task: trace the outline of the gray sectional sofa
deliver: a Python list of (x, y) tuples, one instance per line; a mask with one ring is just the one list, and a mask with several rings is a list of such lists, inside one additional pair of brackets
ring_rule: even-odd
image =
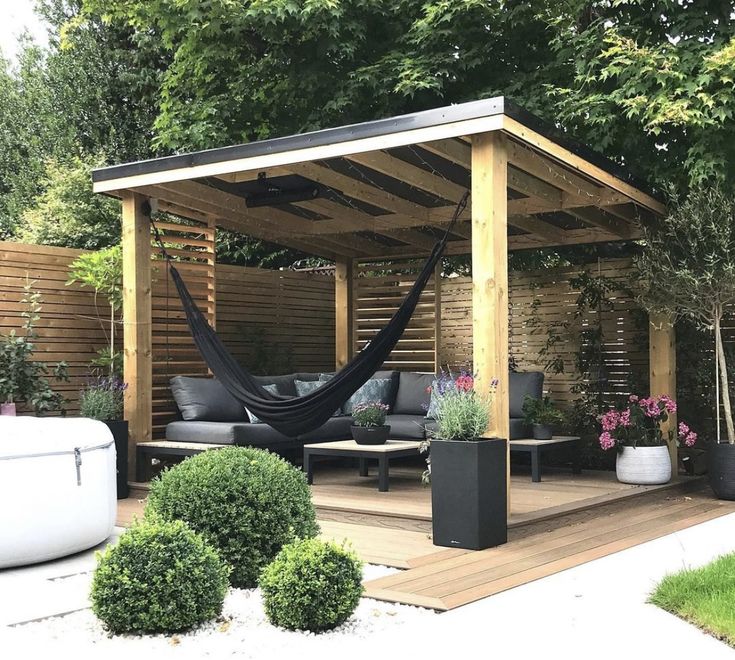
[[(177, 376), (171, 379), (171, 388), (182, 419), (167, 424), (166, 439), (172, 441), (243, 445), (276, 450), (298, 448), (307, 443), (322, 442), (351, 438), (352, 418), (348, 415), (334, 416), (317, 430), (294, 437), (285, 436), (265, 423), (252, 423), (242, 405), (230, 395), (216, 379)], [(428, 390), (434, 379), (434, 375), (411, 372), (379, 371), (372, 378), (391, 381), (384, 402), (391, 408), (386, 421), (391, 427), (391, 439), (424, 439), (434, 422), (426, 417), (430, 396)], [(530, 436), (530, 430), (523, 422), (522, 406), (526, 395), (541, 398), (543, 386), (543, 372), (512, 373), (510, 375), (510, 440)], [(275, 385), (280, 394), (297, 396), (295, 381), (315, 381), (321, 377), (316, 373), (296, 373), (287, 375), (258, 377), (262, 385)]]

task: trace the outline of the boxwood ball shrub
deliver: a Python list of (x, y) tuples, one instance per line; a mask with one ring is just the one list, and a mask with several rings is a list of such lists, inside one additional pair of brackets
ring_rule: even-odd
[(262, 571), (260, 582), (266, 614), (271, 624), (288, 629), (320, 632), (332, 629), (344, 623), (353, 613), (363, 592), (362, 581), (362, 564), (355, 554), (336, 544), (315, 539), (306, 539), (297, 541), (285, 546), (270, 565)]
[(308, 538), (316, 536), (318, 529), (309, 489), (303, 473), (279, 457), (264, 450), (241, 447), (228, 447), (199, 454), (166, 471), (152, 483), (146, 510), (169, 520), (183, 520), (215, 547), (222, 558), (232, 569), (230, 579), (232, 586), (246, 588), (255, 587), (261, 570), (272, 560), (285, 544), (297, 538)]
[(110, 545), (99, 556), (93, 579), (91, 597), (93, 611), (109, 630), (115, 634), (131, 632), (138, 633), (177, 632), (211, 619), (220, 614), (228, 587), (228, 568), (213, 548), (181, 521), (144, 521), (137, 524), (123, 534), (116, 545)]

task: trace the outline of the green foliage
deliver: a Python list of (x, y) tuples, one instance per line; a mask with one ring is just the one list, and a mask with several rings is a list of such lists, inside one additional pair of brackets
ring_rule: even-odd
[(723, 346), (721, 331), (721, 321), (728, 306), (735, 302), (735, 193), (720, 187), (696, 187), (683, 199), (674, 199), (664, 222), (643, 226), (644, 249), (636, 262), (641, 280), (640, 302), (652, 313), (663, 313), (686, 318), (707, 330), (714, 330), (715, 349), (721, 382), (722, 401), (729, 442), (735, 443), (735, 431), (730, 401), (727, 356)]
[(80, 416), (105, 421), (123, 420), (123, 416), (125, 384), (115, 378), (100, 378), (80, 393)]
[(98, 554), (98, 565), (94, 573), (91, 594), (92, 610), (112, 634), (131, 633), (169, 633), (181, 631), (220, 615), (228, 586), (228, 569), (213, 548), (181, 521), (166, 522), (153, 520), (138, 523), (121, 535), (118, 543), (108, 545), (104, 552)]
[(113, 24), (125, 23), (137, 35), (159, 34), (168, 64), (161, 75), (161, 101), (156, 122), (157, 143), (167, 149), (205, 148), (360, 121), (503, 94), (609, 155), (632, 164), (654, 182), (673, 180), (683, 185), (706, 178), (733, 177), (735, 153), (733, 131), (735, 42), (732, 38), (735, 2), (710, 0), (684, 3), (632, 0), (591, 3), (586, 1), (503, 3), (484, 0), (368, 1), (301, 0), (174, 2), (167, 0), (131, 0), (112, 4), (102, 0), (86, 0), (87, 10), (105, 14)]
[(91, 177), (92, 162), (74, 158), (65, 163), (54, 160), (46, 162), (44, 189), (22, 214), (22, 226), (18, 234), (20, 241), (94, 250), (118, 243), (120, 239), (120, 207), (118, 202), (102, 195), (93, 195)]
[(285, 546), (271, 563), (262, 572), (259, 582), (263, 595), (266, 616), (273, 625), (292, 630), (306, 630), (318, 633), (335, 628), (345, 622), (355, 610), (363, 593), (362, 580), (362, 564), (354, 553), (333, 543), (313, 539), (299, 540)]
[(7, 335), (0, 335), (0, 400), (10, 403), (23, 403), (31, 407), (38, 414), (53, 411), (62, 411), (65, 400), (61, 394), (52, 390), (48, 377), (52, 373), (56, 381), (68, 381), (66, 363), (60, 362), (51, 371), (46, 363), (32, 359), (35, 348), (36, 331), (35, 326), (39, 320), (41, 311), (40, 294), (32, 290), (34, 282), (28, 281), (24, 287), (25, 294), (21, 301), (27, 308), (20, 314), (24, 320), (22, 329), (23, 334), (19, 336), (13, 328)]
[(448, 390), (438, 398), (434, 408), (434, 412), (437, 428), (431, 432), (432, 437), (447, 440), (470, 441), (482, 436), (487, 431), (490, 420), (490, 403), (489, 398), (473, 390), (464, 391), (456, 390)]
[[(122, 308), (122, 247), (118, 245), (81, 255), (70, 264), (67, 285), (76, 283), (95, 289), (95, 306), (98, 320), (109, 342), (107, 347), (98, 351), (98, 357), (92, 362), (92, 366), (107, 373), (112, 377), (121, 376), (123, 365), (123, 356), (121, 351), (116, 349), (115, 337), (116, 333), (116, 324), (122, 322), (122, 317), (118, 314)], [(97, 297), (100, 293), (105, 297), (110, 308), (109, 333), (97, 307)]]
[(538, 424), (546, 426), (558, 426), (563, 424), (565, 420), (565, 416), (556, 406), (549, 396), (547, 395), (539, 399), (526, 395), (524, 401), (522, 410), (524, 415), (524, 420), (526, 424)]
[(235, 587), (254, 587), (261, 569), (270, 562), (285, 544), (297, 538), (314, 537), (318, 532), (310, 492), (303, 474), (284, 460), (266, 451), (241, 447), (229, 447), (219, 450), (206, 452), (186, 460), (164, 473), (152, 483), (146, 511), (170, 520), (182, 519), (216, 548), (220, 555), (232, 567), (231, 582)]
[(700, 568), (684, 570), (666, 577), (659, 583), (650, 597), (649, 602), (699, 627), (727, 643), (735, 648), (735, 609), (731, 606), (735, 599), (735, 554), (727, 554)]

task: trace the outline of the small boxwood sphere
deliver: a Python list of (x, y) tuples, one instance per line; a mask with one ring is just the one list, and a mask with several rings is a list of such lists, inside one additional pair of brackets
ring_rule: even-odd
[(109, 630), (115, 634), (131, 632), (138, 633), (177, 632), (211, 619), (220, 614), (228, 587), (228, 568), (213, 548), (183, 522), (145, 521), (137, 524), (122, 534), (117, 544), (108, 546), (98, 557), (98, 564), (93, 577), (91, 597), (93, 611)]
[(344, 623), (356, 609), (363, 591), (362, 582), (362, 564), (353, 553), (333, 543), (312, 539), (297, 541), (284, 547), (272, 563), (263, 570), (260, 580), (266, 615), (271, 624), (288, 629), (320, 632), (332, 629)]
[(169, 520), (182, 519), (216, 548), (219, 554), (232, 568), (230, 579), (232, 586), (246, 588), (255, 587), (260, 572), (275, 556), (285, 544), (297, 538), (308, 538), (316, 536), (318, 529), (309, 489), (303, 473), (279, 457), (266, 451), (241, 447), (228, 447), (199, 454), (166, 471), (152, 483), (146, 510)]

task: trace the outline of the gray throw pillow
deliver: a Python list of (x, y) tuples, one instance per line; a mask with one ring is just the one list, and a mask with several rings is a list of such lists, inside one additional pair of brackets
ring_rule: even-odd
[(350, 415), (356, 405), (371, 402), (379, 402), (389, 406), (390, 395), (392, 382), (391, 379), (370, 379), (359, 389), (350, 398), (343, 406), (343, 411), (345, 415)]
[[(251, 424), (252, 423), (254, 424), (259, 423), (264, 423), (260, 419), (249, 410), (246, 407), (245, 409)], [(267, 385), (263, 385), (263, 388), (272, 394), (278, 394), (278, 390), (276, 384), (269, 384)]]
[(245, 421), (246, 416), (241, 403), (231, 395), (219, 381), (213, 378), (176, 376), (171, 378), (170, 385), (172, 393), (183, 420), (188, 421), (234, 422)]
[[(304, 381), (296, 380), (294, 382), (297, 394), (300, 397), (309, 394), (325, 384), (326, 380)], [(337, 409), (332, 415), (334, 417), (341, 416), (342, 412), (341, 409)]]

